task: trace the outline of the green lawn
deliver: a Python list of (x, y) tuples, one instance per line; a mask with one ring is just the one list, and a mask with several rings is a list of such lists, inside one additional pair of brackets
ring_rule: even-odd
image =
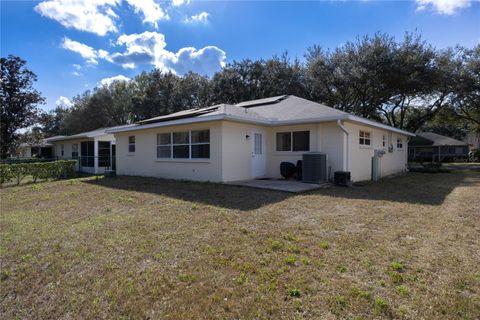
[(350, 188), (333, 187), (299, 195), (215, 184), (179, 182), (129, 177), (110, 179), (84, 178), (7, 187), (1, 190), (0, 247), (1, 270), (0, 319), (67, 319), (71, 318), (154, 319), (350, 319), (391, 318), (418, 319), (479, 319), (480, 312), (480, 171), (462, 170), (449, 173), (412, 173), (374, 183), (366, 182)]

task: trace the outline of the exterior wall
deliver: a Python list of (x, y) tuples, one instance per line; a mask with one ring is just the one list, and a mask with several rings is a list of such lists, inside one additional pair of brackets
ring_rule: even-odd
[[(267, 136), (267, 131), (264, 127), (240, 123), (228, 121), (222, 121), (221, 141), (222, 157), (222, 181), (234, 181), (252, 179), (252, 130), (257, 129), (262, 129)], [(267, 175), (268, 173), (268, 161), (267, 163)], [(268, 149), (268, 142), (266, 145), (266, 149)], [(247, 134), (249, 137), (247, 140)]]
[[(407, 163), (408, 137), (400, 134), (394, 133), (384, 130), (352, 123), (346, 121), (345, 126), (349, 132), (349, 171), (351, 171), (352, 181), (370, 180), (372, 172), (372, 162), (371, 160), (374, 155), (374, 150), (384, 150), (385, 154), (380, 159), (381, 177), (397, 173), (406, 171)], [(364, 146), (359, 144), (359, 133), (360, 129), (371, 133), (371, 146)], [(397, 138), (402, 138), (403, 142), (403, 149), (397, 149)], [(385, 148), (382, 145), (383, 134), (387, 136), (387, 144)], [(393, 152), (388, 152), (388, 145), (393, 144)]]
[[(118, 175), (134, 175), (189, 180), (222, 182), (252, 179), (252, 130), (259, 129), (265, 132), (266, 177), (273, 178), (280, 178), (280, 163), (284, 161), (295, 163), (301, 159), (304, 152), (276, 152), (276, 132), (310, 130), (310, 152), (322, 152), (328, 154), (328, 164), (329, 178), (333, 178), (334, 171), (352, 171), (352, 181), (371, 180), (371, 172), (372, 158), (376, 149), (385, 149), (386, 152), (381, 159), (381, 176), (397, 173), (406, 170), (408, 137), (383, 130), (347, 122), (343, 124), (350, 133), (348, 137), (335, 122), (288, 126), (266, 127), (229, 121), (216, 121), (201, 123), (148, 129), (130, 132), (116, 133), (117, 155), (116, 159), (117, 171)], [(200, 129), (210, 129), (210, 159), (157, 159), (156, 152), (157, 134)], [(371, 146), (359, 146), (359, 130), (364, 130), (371, 133)], [(128, 136), (135, 136), (135, 153), (128, 153)], [(396, 145), (397, 136), (403, 139), (403, 149), (397, 150)], [(387, 137), (387, 146), (382, 148), (382, 137), (385, 133)], [(394, 145), (393, 152), (388, 152), (388, 142)]]
[[(219, 122), (211, 122), (209, 123), (204, 123), (157, 128), (115, 134), (116, 142), (116, 172), (120, 175), (134, 175), (178, 179), (205, 181), (222, 181), (222, 124)], [(210, 129), (210, 159), (157, 159), (156, 152), (157, 138), (157, 134), (190, 130), (200, 130), (203, 129)], [(135, 153), (128, 153), (128, 136), (135, 136)]]
[(310, 131), (310, 152), (317, 152), (321, 151), (319, 141), (318, 143), (319, 135), (319, 126), (315, 124), (309, 124), (307, 125), (279, 126), (271, 127), (266, 128), (267, 135), (266, 139), (267, 171), (267, 176), (273, 178), (281, 178), (280, 167), (281, 162), (290, 162), (296, 165), (297, 161), (302, 159), (302, 155), (307, 152), (303, 151), (290, 152), (286, 151), (276, 151), (276, 132), (303, 131)]
[(320, 152), (326, 153), (328, 156), (328, 163), (329, 179), (333, 179), (333, 175), (335, 171), (347, 171), (347, 160), (346, 156), (347, 144), (347, 139), (345, 134), (335, 122), (331, 122), (327, 123), (319, 124), (319, 129)]

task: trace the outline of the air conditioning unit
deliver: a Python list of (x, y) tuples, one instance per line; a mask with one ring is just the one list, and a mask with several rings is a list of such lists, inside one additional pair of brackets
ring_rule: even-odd
[(392, 153), (394, 149), (393, 145), (391, 145), (393, 144), (389, 145), (388, 150), (389, 153)]
[(302, 181), (310, 183), (320, 183), (328, 181), (327, 170), (327, 155), (323, 153), (307, 153), (303, 154), (302, 161)]

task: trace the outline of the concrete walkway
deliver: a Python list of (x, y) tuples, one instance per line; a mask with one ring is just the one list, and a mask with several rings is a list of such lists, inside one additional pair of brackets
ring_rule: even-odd
[(295, 180), (273, 179), (257, 179), (253, 180), (248, 180), (228, 182), (227, 184), (233, 185), (250, 187), (254, 188), (267, 189), (295, 193), (299, 193), (317, 189), (322, 188), (327, 188), (331, 184), (327, 183), (328, 182), (320, 184), (304, 183), (300, 181)]

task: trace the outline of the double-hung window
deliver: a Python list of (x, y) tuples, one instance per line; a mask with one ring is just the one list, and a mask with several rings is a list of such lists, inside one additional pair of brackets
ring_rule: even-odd
[(360, 131), (359, 134), (359, 143), (360, 145), (369, 146), (371, 145), (371, 136), (370, 132), (362, 131)]
[(382, 137), (382, 146), (384, 149), (387, 145), (387, 136), (384, 134)]
[(206, 159), (210, 158), (210, 132), (207, 128), (206, 130), (196, 130), (180, 132), (166, 133), (157, 134), (157, 158), (162, 159)]
[(397, 149), (403, 149), (403, 140), (401, 138), (397, 138)]
[(310, 135), (310, 131), (291, 131), (289, 132), (276, 132), (276, 151), (285, 151), (289, 152), (296, 151), (310, 151), (310, 140), (309, 142)]
[(63, 158), (65, 151), (64, 144), (61, 144), (61, 155)]
[(136, 148), (135, 147), (135, 136), (129, 136), (128, 139), (128, 152), (130, 153), (134, 153)]
[(210, 134), (209, 130), (197, 130), (195, 131), (191, 131), (191, 158), (196, 159), (201, 159), (210, 158)]
[(173, 158), (188, 159), (189, 157), (189, 148), (190, 142), (189, 131), (184, 131), (186, 132), (174, 132), (172, 136), (173, 136)]

